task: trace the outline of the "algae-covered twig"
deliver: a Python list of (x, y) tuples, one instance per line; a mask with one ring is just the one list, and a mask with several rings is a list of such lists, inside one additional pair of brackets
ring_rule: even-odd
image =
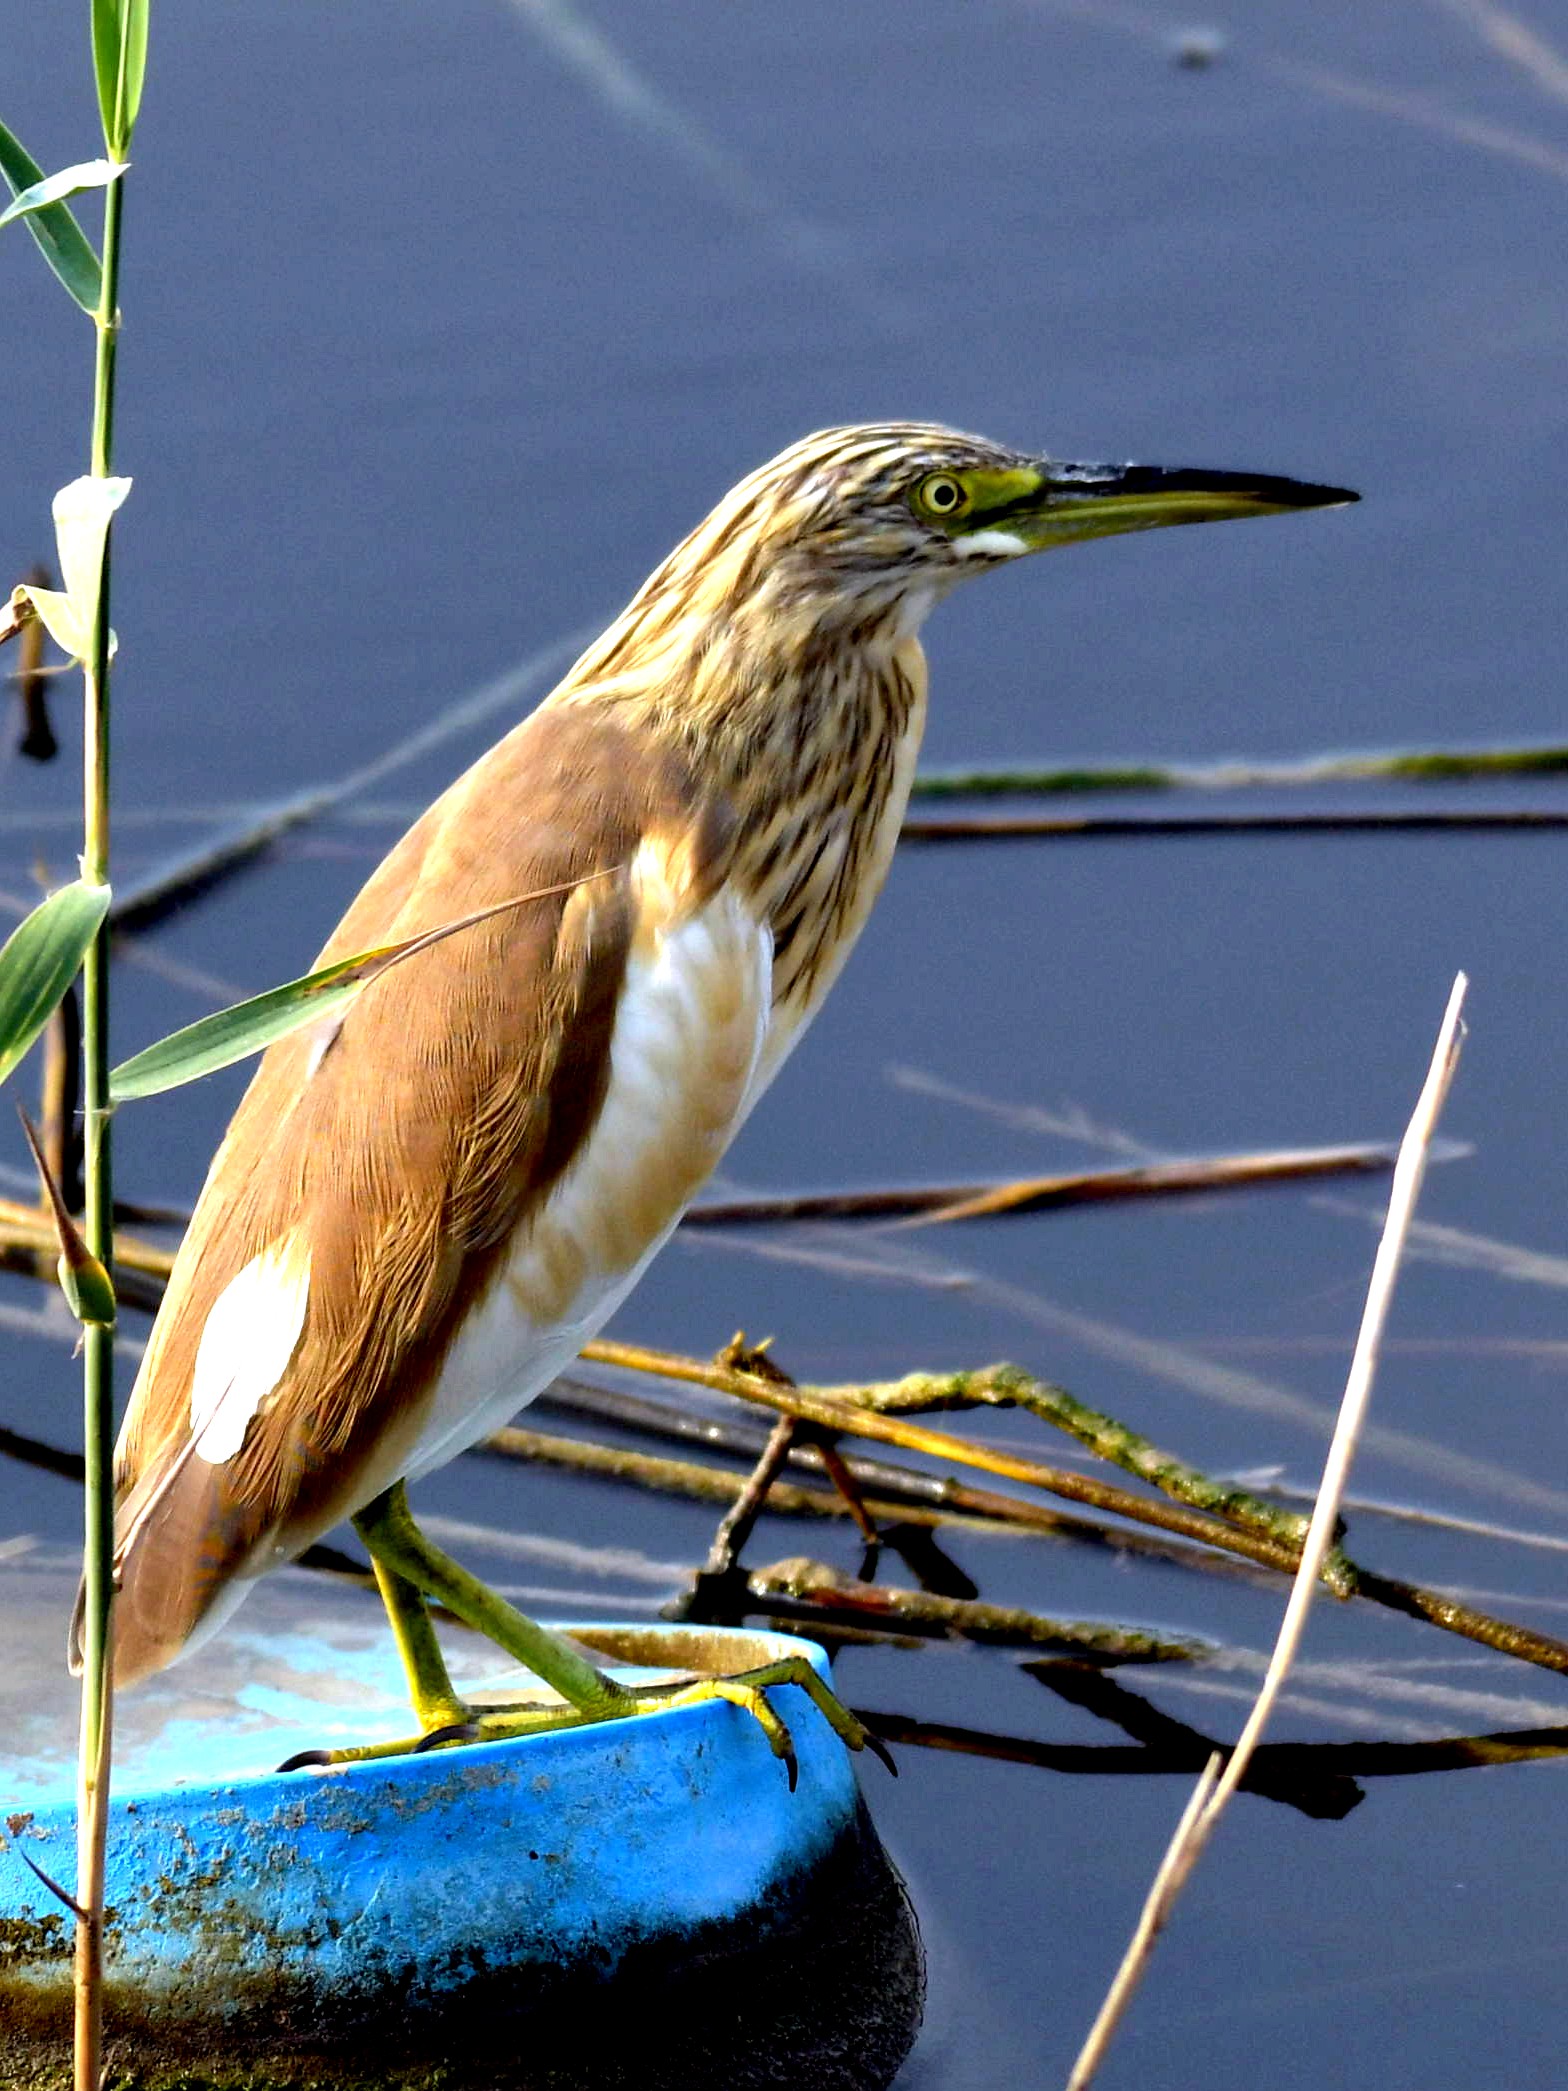
[(1196, 1660), (1217, 1652), (1211, 1642), (1162, 1636), (1137, 1628), (1053, 1619), (1021, 1608), (943, 1596), (932, 1592), (860, 1581), (812, 1559), (799, 1556), (751, 1572), (746, 1581), (755, 1602), (768, 1608), (786, 1607), (780, 1615), (799, 1620), (804, 1606), (813, 1618), (1000, 1646), (1051, 1649), (1102, 1662), (1153, 1663)]
[(1046, 815), (1024, 814), (908, 818), (899, 838), (904, 844), (1045, 839), (1112, 839), (1291, 833), (1558, 831), (1568, 826), (1568, 808), (1386, 808), (1237, 813), (1224, 810), (1177, 814), (1103, 815)]
[[(943, 1376), (913, 1375), (880, 1388), (855, 1390), (855, 1398), (870, 1397), (895, 1412), (934, 1407), (963, 1407), (975, 1402), (1023, 1407), (1071, 1433), (1098, 1454), (1176, 1498), (1279, 1542), (1288, 1552), (1298, 1551), (1306, 1521), (1297, 1511), (1279, 1515), (1282, 1507), (1229, 1481), (1215, 1481), (1113, 1419), (1076, 1401), (1070, 1394), (1008, 1366), (971, 1374)], [(1326, 1552), (1319, 1579), (1338, 1598), (1360, 1597), (1534, 1665), (1568, 1675), (1568, 1643), (1481, 1611), (1441, 1591), (1377, 1572), (1351, 1559), (1336, 1543)]]
[(976, 765), (922, 771), (915, 781), (911, 797), (922, 799), (1248, 789), (1313, 787), (1328, 783), (1375, 781), (1448, 782), (1568, 773), (1568, 745), (1552, 744), (1484, 749), (1404, 749), (1384, 751), (1352, 751), (1273, 760), (1238, 758), (1208, 762), (1167, 762), (1140, 764)]
[[(1292, 1548), (1175, 1504), (1153, 1502), (1093, 1477), (1014, 1456), (986, 1444), (935, 1431), (880, 1410), (883, 1386), (785, 1389), (720, 1365), (603, 1338), (584, 1346), (583, 1358), (712, 1387), (848, 1436), (866, 1438), (974, 1468), (1238, 1554), (1272, 1568), (1292, 1572), (1297, 1556)], [(947, 1375), (915, 1375), (894, 1385), (902, 1388), (915, 1382), (935, 1393), (944, 1390), (952, 1398), (932, 1405), (974, 1406), (973, 1384), (987, 1382), (995, 1373), (1012, 1374), (1013, 1367)]]
[[(1010, 1367), (1000, 1366), (967, 1376), (962, 1401), (954, 1398), (951, 1382), (918, 1374), (875, 1390), (874, 1403), (881, 1413), (913, 1414), (980, 1404), (1021, 1409), (1066, 1432), (1102, 1459), (1121, 1467), (1167, 1495), (1299, 1552), (1308, 1528), (1309, 1518), (1227, 1480), (1214, 1480), (1115, 1419), (1084, 1404), (1062, 1388)], [(1331, 1552), (1324, 1579), (1339, 1597), (1350, 1594), (1354, 1576), (1342, 1558)]]

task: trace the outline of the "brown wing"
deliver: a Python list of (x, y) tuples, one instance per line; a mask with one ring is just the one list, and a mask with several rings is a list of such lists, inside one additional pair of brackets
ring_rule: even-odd
[[(714, 886), (728, 835), (723, 814), (703, 810), (677, 757), (649, 757), (601, 712), (543, 708), (456, 783), (388, 855), (326, 946), (321, 962), (435, 928), (491, 903), (580, 881), (445, 939), (390, 971), (355, 1002), (332, 1043), (302, 1033), (267, 1052), (217, 1154), (176, 1265), (122, 1429), (117, 1472), (121, 1592), (117, 1613), (117, 1673), (123, 1683), (174, 1657), (228, 1582), (290, 1556), (367, 1498), (366, 1472), (382, 1487), (398, 1476), (464, 1305), (486, 1286), (518, 1225), (547, 1195), (596, 1119), (607, 1087), (611, 1025), (637, 926), (629, 866), (647, 837), (676, 843), (696, 903)], [(233, 1454), (217, 1463), (191, 1456), (192, 1393), (202, 1335), (215, 1304), (250, 1265), (308, 1255), (309, 1314), (282, 1335), (281, 1374)]]

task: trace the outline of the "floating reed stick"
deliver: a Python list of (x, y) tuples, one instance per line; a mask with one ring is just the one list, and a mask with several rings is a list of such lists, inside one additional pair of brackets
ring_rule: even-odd
[(1177, 1195), (1342, 1174), (1383, 1174), (1392, 1168), (1396, 1150), (1380, 1143), (1357, 1143), (1309, 1149), (1266, 1150), (969, 1184), (883, 1187), (848, 1191), (704, 1200), (688, 1209), (681, 1223), (684, 1228), (770, 1224), (802, 1221), (907, 1219), (913, 1225), (1021, 1213), (1060, 1207)]

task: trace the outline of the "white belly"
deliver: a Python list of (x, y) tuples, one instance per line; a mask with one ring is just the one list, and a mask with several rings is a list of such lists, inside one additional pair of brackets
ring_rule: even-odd
[(647, 939), (631, 955), (611, 1039), (609, 1082), (603, 1106), (583, 1147), (535, 1217), (519, 1232), (502, 1272), (470, 1311), (446, 1358), (406, 1474), (410, 1480), (441, 1465), (500, 1425), (555, 1378), (631, 1289), (715, 1166), (760, 1090), (756, 1077), (769, 1022), (772, 938), (733, 894), (721, 893), (700, 912)]

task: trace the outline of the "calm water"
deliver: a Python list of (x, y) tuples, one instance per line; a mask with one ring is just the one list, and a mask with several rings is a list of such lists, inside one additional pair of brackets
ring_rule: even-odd
[[(1117, 542), (988, 579), (932, 627), (932, 759), (1185, 756), (1560, 737), (1562, 467), (1568, 420), (1568, 7), (1531, 0), (1532, 45), (1508, 56), (1488, 5), (1278, 3), (1242, 10), (1215, 65), (1178, 68), (1167, 40), (1187, 19), (1091, 1), (784, 7), (508, 0), (227, 10), (162, 0), (129, 221), (120, 465), (138, 480), (119, 538), (121, 876), (195, 841), (212, 813), (355, 772), (500, 675), (611, 615), (659, 555), (744, 470), (805, 429), (848, 417), (933, 416), (1066, 454), (1257, 467), (1361, 487), (1357, 511)], [(1542, 1534), (1568, 1534), (1564, 1423), (1561, 839), (1548, 834), (1133, 841), (907, 851), (847, 979), (730, 1159), (729, 1180), (748, 1189), (1045, 1169), (1124, 1154), (1387, 1137), (1403, 1124), (1455, 967), (1472, 972), (1471, 1035), (1445, 1130), (1472, 1150), (1434, 1170), (1399, 1305), (1358, 1490)], [(1311, 1473), (1353, 1337), (1379, 1196), (1364, 1185), (1048, 1217), (898, 1238), (805, 1233), (678, 1242), (620, 1317), (620, 1331), (689, 1350), (771, 1330), (795, 1373), (833, 1379), (1014, 1356), (1208, 1465)], [(1377, 1779), (1340, 1823), (1244, 1799), (1204, 1863), (1102, 2081), (1188, 2091), (1280, 2072), (1324, 2088), (1560, 2084), (1562, 1766)], [(1112, 1969), (1188, 1781), (904, 1751), (901, 1781), (868, 1780), (879, 1824), (913, 1880), (934, 1960), (931, 2023), (903, 2082), (922, 2091), (1059, 2083)], [(400, 822), (542, 689), (546, 676), (129, 951), (115, 1013), (122, 1050), (302, 965)], [(469, 1554), (558, 1614), (654, 1606), (706, 1544), (707, 1512), (469, 1459), (427, 1484), (428, 1508), (493, 1528)], [(1320, 1616), (1278, 1738), (1342, 1744), (1568, 1722), (1562, 1682), (1365, 1609)], [(989, 1598), (1201, 1632), (1235, 1653), (1204, 1673), (1136, 1680), (1151, 1701), (1207, 1733), (1232, 1733), (1279, 1608), (1273, 1595), (1012, 1540), (954, 1545)], [(51, 490), (80, 467), (88, 337), (15, 232), (0, 240), (0, 585), (39, 556)], [(77, 1503), (65, 1483), (0, 1466), (5, 1635), (0, 1724), (27, 1761), (63, 1746), (70, 1698), (58, 1664)], [(852, 1654), (842, 1675), (856, 1703), (1066, 1745), (1124, 1742), (997, 1654)], [(1562, 1552), (1358, 1516), (1357, 1552), (1553, 1630), (1564, 1626)], [(91, 153), (83, 57), (62, 57), (57, 8), (9, 25), (3, 113), (48, 166)], [(122, 1119), (121, 1187), (146, 1198), (191, 1195), (237, 1087), (218, 1082)], [(72, 862), (70, 718), (54, 771), (6, 760), (0, 837), (8, 893)], [(192, 1692), (232, 1692), (264, 1636), (308, 1616), (363, 1639), (369, 1614), (295, 1576), (268, 1586)], [(63, 1343), (14, 1336), (0, 1422), (66, 1441), (77, 1398)], [(508, 1553), (503, 1534), (609, 1542), (640, 1557), (597, 1579), (560, 1552)], [(753, 1559), (811, 1549), (854, 1565), (842, 1533), (766, 1525)]]

